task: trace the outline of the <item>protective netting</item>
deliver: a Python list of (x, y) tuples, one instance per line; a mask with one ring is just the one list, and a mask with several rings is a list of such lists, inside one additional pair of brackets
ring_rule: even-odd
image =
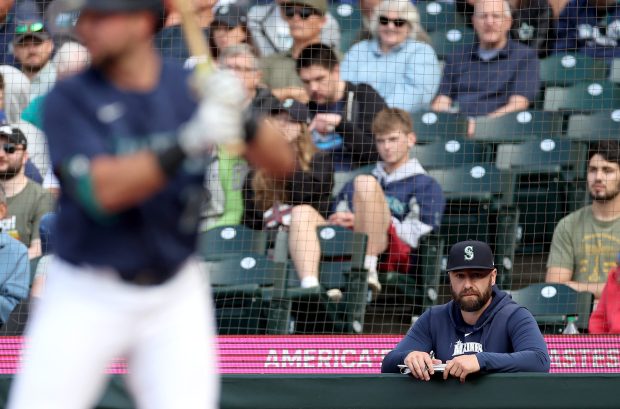
[[(317, 350), (309, 361), (264, 345), (259, 360), (264, 369), (287, 362), (346, 366), (348, 354), (356, 357), (359, 368), (375, 368), (387, 345), (371, 336), (403, 334), (427, 308), (452, 300), (446, 259), (451, 245), (464, 240), (483, 240), (493, 249), (498, 286), (531, 311), (557, 352), (556, 366), (588, 371), (618, 368), (618, 341), (613, 337), (554, 337), (563, 333), (618, 333), (616, 260), (620, 249), (620, 108), (619, 69), (620, 8), (613, 2), (574, 0), (563, 2), (482, 0), (475, 2), (311, 0), (223, 2), (194, 0), (195, 14), (219, 66), (239, 74), (248, 92), (248, 104), (263, 110), (295, 149), (298, 165), (296, 173), (279, 178), (249, 167), (245, 160), (223, 147), (216, 148), (205, 171), (207, 196), (200, 225), (198, 251), (209, 273), (220, 335), (364, 335), (354, 353), (334, 352), (338, 347), (298, 347), (299, 351)], [(3, 118), (9, 130), (0, 127), (4, 155), (0, 167), (25, 169), (31, 196), (19, 195), (25, 185), (9, 172), (2, 178), (8, 209), (1, 228), (29, 248), (11, 251), (2, 262), (0, 316), (5, 334), (21, 334), (31, 301), (39, 296), (55, 240), (62, 240), (63, 231), (51, 232), (54, 196), (60, 191), (49, 163), (41, 116), (44, 96), (55, 82), (84, 69), (89, 55), (74, 27), (78, 15), (72, 2), (17, 1), (5, 11), (0, 4), (0, 73), (3, 79)], [(166, 2), (166, 17), (154, 41), (162, 55), (192, 68), (203, 60), (191, 55), (172, 2)], [(28, 141), (25, 153), (20, 148), (18, 128)], [(238, 350), (231, 367), (246, 361)], [(243, 338), (223, 338), (223, 344), (243, 342)]]

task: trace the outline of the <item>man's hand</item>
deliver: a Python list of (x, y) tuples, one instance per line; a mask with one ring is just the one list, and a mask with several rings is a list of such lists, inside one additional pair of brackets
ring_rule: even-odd
[(347, 228), (354, 228), (355, 218), (355, 214), (351, 212), (336, 212), (329, 216), (328, 221), (331, 225), (332, 224)]
[(442, 362), (437, 359), (432, 359), (428, 353), (420, 351), (414, 351), (409, 353), (404, 360), (404, 364), (410, 369), (413, 376), (417, 379), (429, 381), (430, 380), (430, 376), (434, 374), (433, 364), (438, 364)]
[(446, 366), (444, 370), (443, 377), (445, 381), (449, 375), (459, 378), (462, 383), (464, 382), (467, 375), (473, 373), (480, 371), (480, 366), (476, 355), (462, 355), (450, 360), (446, 361)]
[(318, 113), (314, 118), (311, 123), (309, 128), (312, 132), (313, 129), (322, 134), (327, 134), (333, 132), (342, 120), (342, 116), (338, 114), (330, 113)]
[(231, 71), (218, 71), (208, 76), (199, 86), (204, 93), (204, 97), (191, 119), (182, 126), (179, 133), (179, 144), (186, 155), (191, 156), (203, 154), (213, 145), (220, 144), (229, 144), (243, 139), (242, 109), (245, 98), (245, 91), (240, 80)]

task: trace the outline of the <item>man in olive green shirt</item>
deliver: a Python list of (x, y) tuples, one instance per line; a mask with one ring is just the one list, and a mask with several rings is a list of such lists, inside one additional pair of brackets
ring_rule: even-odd
[(0, 126), (0, 182), (6, 191), (8, 210), (7, 214), (0, 222), (2, 231), (21, 241), (28, 247), (29, 258), (39, 257), (42, 253), (41, 242), (39, 235), (39, 224), (42, 216), (52, 210), (54, 205), (53, 196), (39, 185), (26, 177), (24, 173), (25, 164), (28, 158), (26, 137), (17, 127)]
[(272, 89), (272, 93), (280, 100), (292, 98), (304, 103), (308, 103), (308, 97), (296, 71), (295, 60), (301, 51), (308, 45), (321, 42), (321, 31), (326, 21), (327, 4), (326, 0), (290, 0), (281, 4), (282, 14), (289, 26), (292, 39), (294, 44), (289, 52), (273, 54), (263, 58), (261, 62), (263, 74), (263, 80), (266, 86)]
[(563, 218), (555, 228), (547, 265), (546, 282), (563, 283), (579, 291), (589, 291), (599, 298), (607, 278), (608, 270), (615, 265), (616, 256), (620, 250), (620, 144), (616, 141), (603, 141), (592, 149), (589, 156), (587, 175), (587, 182), (592, 204), (576, 211)]

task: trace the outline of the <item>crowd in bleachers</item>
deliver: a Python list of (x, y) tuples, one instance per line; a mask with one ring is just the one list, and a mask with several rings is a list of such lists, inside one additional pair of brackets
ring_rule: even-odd
[[(591, 329), (600, 332), (618, 331), (613, 314), (617, 282), (616, 257), (620, 250), (619, 210), (620, 150), (617, 142), (620, 129), (620, 59), (620, 7), (612, 0), (461, 0), (451, 1), (363, 0), (315, 0), (235, 1), (191, 0), (196, 19), (220, 68), (235, 71), (247, 90), (247, 105), (266, 113), (297, 154), (298, 170), (284, 179), (250, 169), (244, 159), (221, 146), (214, 148), (204, 181), (208, 194), (199, 231), (203, 234), (243, 226), (270, 233), (267, 242), (285, 241), (274, 253), (292, 266), (289, 285), (319, 294), (319, 299), (331, 304), (368, 303), (366, 296), (354, 298), (346, 282), (326, 279), (324, 238), (317, 231), (332, 225), (364, 236), (363, 253), (357, 255), (373, 300), (397, 290), (421, 307), (436, 302), (439, 280), (429, 284), (424, 264), (441, 273), (447, 247), (468, 237), (486, 241), (494, 248), (501, 287), (518, 289), (523, 283), (513, 275), (515, 253), (549, 253), (546, 281), (593, 293), (600, 300)], [(88, 52), (74, 35), (55, 32), (45, 13), (48, 1), (0, 0), (0, 122), (0, 185), (6, 193), (7, 214), (0, 219), (3, 231), (24, 244), (33, 268), (27, 283), (39, 297), (44, 280), (44, 261), (35, 275), (37, 261), (52, 254), (50, 236), (54, 199), (59, 193), (58, 181), (49, 165), (41, 115), (45, 97), (56, 81), (80, 71), (89, 63)], [(191, 70), (202, 59), (190, 55), (176, 9), (166, 0), (166, 14), (155, 42), (164, 57), (175, 59)], [(99, 112), (105, 121), (119, 114), (112, 109)], [(327, 313), (353, 316), (346, 306)], [(361, 332), (359, 320), (346, 331)], [(21, 293), (10, 303), (13, 307), (27, 295)], [(430, 247), (442, 254), (434, 259), (428, 255)], [(7, 323), (7, 315), (0, 309), (0, 322)], [(352, 260), (340, 272), (352, 272)]]

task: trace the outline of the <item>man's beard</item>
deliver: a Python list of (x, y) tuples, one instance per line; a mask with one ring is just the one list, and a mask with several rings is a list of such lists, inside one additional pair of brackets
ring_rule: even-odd
[(603, 202), (610, 201), (616, 198), (620, 193), (620, 189), (617, 188), (616, 190), (609, 193), (607, 193), (601, 196), (598, 196), (592, 193), (592, 191), (589, 192), (590, 194), (591, 199), (596, 202)]
[[(475, 290), (463, 291), (459, 296), (451, 289), (453, 299), (462, 311), (467, 312), (475, 312), (480, 310), (491, 299), (492, 293), (492, 286), (489, 281), (489, 287), (480, 295), (476, 294)], [(476, 298), (474, 299), (464, 300), (465, 295), (463, 294), (472, 295)]]
[(12, 179), (18, 175), (22, 169), (22, 165), (20, 163), (19, 165), (14, 167), (12, 166), (8, 166), (7, 170), (1, 171), (0, 172), (0, 180), (6, 181)]

